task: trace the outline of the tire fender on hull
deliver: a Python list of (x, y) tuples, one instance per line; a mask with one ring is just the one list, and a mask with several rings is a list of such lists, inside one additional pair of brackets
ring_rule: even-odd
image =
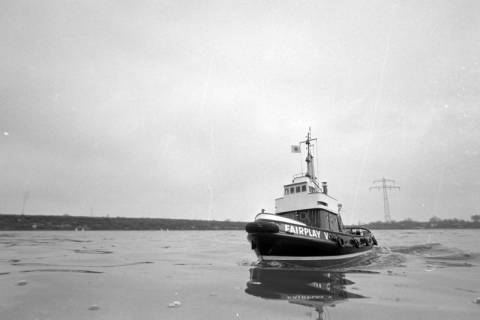
[(359, 248), (360, 244), (360, 242), (355, 238), (354, 238), (350, 240), (351, 243), (354, 247)]

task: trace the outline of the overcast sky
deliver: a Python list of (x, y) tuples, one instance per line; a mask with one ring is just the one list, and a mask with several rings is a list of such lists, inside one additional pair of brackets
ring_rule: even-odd
[(1, 0), (0, 5), (0, 213), (20, 213), (26, 197), (25, 214), (65, 214), (78, 215), (250, 220), (263, 208), (273, 212), (275, 198), (282, 195), (282, 186), (301, 170), (300, 164), (305, 155), (290, 154), (290, 146), (305, 137), (309, 126), (318, 140), (318, 174), (321, 181), (328, 181), (330, 194), (343, 202), (345, 223), (383, 220), (382, 192), (368, 190), (373, 180), (384, 177), (396, 180), (401, 190), (390, 193), (391, 218), (426, 220), (435, 215), (442, 218), (456, 217), (466, 219), (480, 211), (480, 1), (356, 1), (190, 1), (53, 1)]

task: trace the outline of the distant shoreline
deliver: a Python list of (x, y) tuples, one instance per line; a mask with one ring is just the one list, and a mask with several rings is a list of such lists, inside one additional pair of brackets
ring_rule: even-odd
[(51, 215), (22, 215), (0, 214), (0, 231), (43, 230), (79, 230), (77, 231), (88, 230), (244, 230), (246, 222), (205, 220), (174, 219), (162, 218), (137, 218), (115, 217), (97, 217), (75, 216), (63, 215), (59, 216)]
[(469, 221), (462, 220), (454, 218), (455, 219), (445, 219), (433, 218), (426, 222), (420, 221), (414, 221), (410, 219), (400, 221), (384, 222), (373, 222), (361, 225), (369, 229), (380, 230), (420, 230), (443, 229), (476, 229), (480, 228), (480, 221), (475, 220)]
[[(138, 218), (116, 217), (94, 217), (62, 215), (26, 215), (0, 214), (0, 231), (24, 231), (47, 230), (80, 231), (85, 230), (139, 230), (240, 230), (244, 230), (247, 222), (235, 221), (199, 220), (181, 219), (159, 218)], [(438, 220), (426, 222), (420, 222), (407, 219), (403, 221), (381, 222), (374, 222), (360, 225), (364, 227), (375, 230), (421, 230), (444, 229), (476, 229), (480, 228), (480, 221), (467, 221), (456, 219)]]

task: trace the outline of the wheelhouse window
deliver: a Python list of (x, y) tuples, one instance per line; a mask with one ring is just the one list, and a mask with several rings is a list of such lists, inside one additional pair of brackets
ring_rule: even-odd
[(287, 188), (286, 187), (284, 191), (285, 195), (288, 195), (289, 193), (289, 189)]
[(337, 216), (335, 214), (329, 213), (330, 226), (330, 230), (335, 232), (339, 232), (339, 224)]
[(293, 194), (295, 192), (294, 187), (291, 187), (290, 189), (290, 193)]
[(302, 185), (302, 192), (305, 192), (306, 190), (306, 185)]
[(329, 229), (329, 225), (328, 212), (321, 210), (320, 213), (320, 223), (319, 227), (325, 229)]
[(301, 192), (300, 186), (297, 186), (296, 189), (297, 194), (298, 193)]

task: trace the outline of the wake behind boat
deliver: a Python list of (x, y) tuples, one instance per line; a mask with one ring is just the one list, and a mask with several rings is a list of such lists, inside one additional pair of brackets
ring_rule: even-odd
[(334, 265), (346, 263), (369, 252), (378, 243), (369, 229), (358, 227), (345, 227), (342, 222), (340, 214), (341, 204), (328, 194), (328, 187), (326, 182), (319, 183), (316, 177), (311, 149), (316, 138), (311, 138), (310, 130), (305, 141), (301, 141), (299, 146), (292, 146), (292, 152), (301, 152), (301, 146), (305, 144), (307, 153), (306, 161), (307, 167), (307, 173), (294, 176), (292, 183), (284, 185), (284, 196), (275, 200), (275, 214), (262, 212), (255, 217), (255, 221), (247, 224), (246, 229), (251, 246), (261, 261), (277, 261), (290, 264), (309, 265)]

